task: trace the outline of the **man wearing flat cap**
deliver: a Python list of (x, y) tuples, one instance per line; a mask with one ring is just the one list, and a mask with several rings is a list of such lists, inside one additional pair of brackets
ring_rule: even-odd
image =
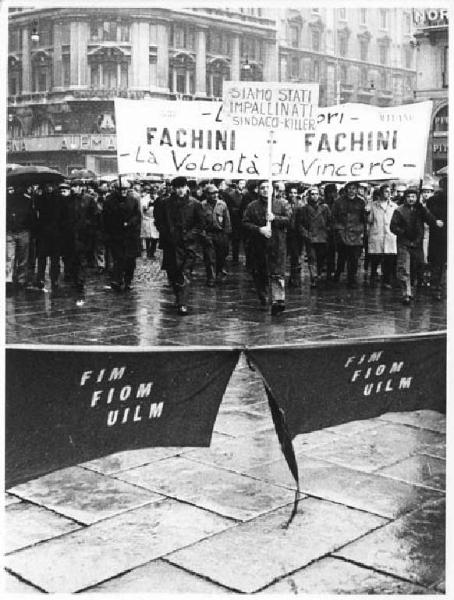
[(346, 184), (343, 194), (336, 199), (333, 205), (333, 225), (335, 236), (336, 245), (338, 250), (338, 261), (334, 280), (338, 281), (341, 273), (343, 270), (345, 262), (347, 263), (347, 283), (348, 287), (353, 288), (357, 287), (357, 281), (356, 279), (359, 259), (362, 251), (367, 217), (365, 201), (358, 193), (358, 183), (353, 181)]
[(219, 191), (215, 184), (208, 184), (205, 188), (205, 198), (202, 202), (205, 224), (205, 235), (203, 239), (203, 251), (208, 287), (214, 287), (215, 283), (223, 283), (225, 276), (224, 269), (229, 248), (229, 236), (232, 231), (229, 211), (226, 203), (219, 198)]
[(187, 292), (187, 284), (184, 273), (195, 263), (197, 246), (204, 227), (204, 217), (201, 203), (190, 196), (187, 179), (183, 176), (178, 176), (171, 181), (172, 191), (169, 197), (164, 201), (160, 203), (155, 211), (155, 222), (160, 235), (160, 239), (165, 255), (163, 265), (167, 273), (169, 281), (175, 294), (177, 311), (179, 315), (184, 315), (188, 312), (186, 300)]

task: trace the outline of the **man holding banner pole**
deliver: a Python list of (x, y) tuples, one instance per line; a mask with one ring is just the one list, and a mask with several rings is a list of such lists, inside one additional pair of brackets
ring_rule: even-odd
[(243, 225), (250, 235), (251, 249), (251, 268), (258, 297), (263, 308), (267, 306), (267, 296), (269, 291), (271, 306), (271, 312), (273, 316), (282, 313), (285, 309), (285, 281), (287, 252), (286, 247), (287, 228), (290, 222), (290, 207), (285, 199), (275, 198), (269, 210), (270, 192), (270, 186), (267, 180), (262, 180), (258, 188), (259, 198), (248, 205), (243, 218)]

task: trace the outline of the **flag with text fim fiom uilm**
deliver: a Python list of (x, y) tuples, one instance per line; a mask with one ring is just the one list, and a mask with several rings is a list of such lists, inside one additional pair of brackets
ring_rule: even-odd
[(62, 468), (125, 450), (162, 446), (209, 446), (214, 424), (225, 389), (239, 356), (239, 350), (219, 349), (175, 349), (140, 351), (95, 350), (6, 348), (6, 471), (5, 482), (7, 488)]
[(352, 421), (374, 418), (388, 412), (412, 411), (426, 409), (446, 413), (446, 332), (431, 334), (317, 344), (300, 347), (277, 347), (248, 349), (247, 357), (262, 375), (268, 394), (280, 409), (289, 436), (293, 439), (296, 435)]

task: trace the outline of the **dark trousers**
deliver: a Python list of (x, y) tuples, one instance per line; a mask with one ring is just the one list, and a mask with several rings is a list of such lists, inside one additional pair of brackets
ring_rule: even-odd
[(356, 277), (359, 259), (362, 251), (362, 246), (353, 246), (339, 243), (337, 247), (338, 253), (338, 258), (335, 276), (337, 279), (344, 270), (346, 263), (347, 267), (347, 282), (350, 284), (356, 282)]
[(125, 247), (123, 241), (112, 241), (111, 248), (113, 261), (112, 278), (112, 283), (120, 287), (123, 283), (126, 285), (130, 285), (133, 278), (136, 266), (136, 257), (129, 255), (125, 252)]
[(296, 286), (300, 286), (301, 282), (301, 255), (303, 247), (303, 242), (300, 236), (291, 231), (287, 236), (287, 253), (290, 259), (290, 280), (289, 284)]
[(158, 239), (154, 238), (142, 238), (145, 242), (145, 247), (146, 253), (148, 258), (153, 258), (155, 255)]
[(207, 278), (208, 281), (212, 280), (217, 276), (221, 274), (225, 266), (229, 248), (228, 243), (228, 236), (222, 231), (208, 233), (203, 247), (203, 254)]
[(444, 276), (446, 268), (446, 257), (444, 256), (436, 257), (431, 257), (430, 267), (431, 279), (431, 287), (433, 290), (438, 292), (442, 290)]
[(417, 280), (417, 276), (424, 264), (424, 257), (422, 245), (419, 247), (410, 247), (398, 244), (397, 253), (397, 274), (402, 290), (403, 295), (412, 296), (412, 286)]
[(319, 278), (322, 274), (324, 266), (326, 262), (328, 247), (327, 243), (314, 243), (306, 240), (305, 244), (308, 261), (308, 265), (310, 277), (312, 283), (316, 277)]
[[(60, 274), (60, 256), (55, 254), (54, 254), (49, 257), (50, 261), (50, 276), (51, 284), (54, 285), (58, 283), (58, 279)], [(44, 287), (46, 266), (47, 266), (47, 257), (39, 257), (37, 263), (38, 263), (37, 270), (37, 283), (39, 287)]]
[(382, 277), (382, 282), (386, 284), (390, 284), (391, 282), (396, 261), (396, 254), (369, 254), (369, 256), (371, 267), (371, 281), (375, 280), (377, 276), (377, 270), (379, 265), (381, 265)]
[(232, 260), (235, 264), (239, 262), (239, 256), (240, 248), (242, 237), (242, 228), (241, 221), (237, 224), (232, 222), (231, 246), (232, 248)]
[(333, 236), (330, 236), (328, 240), (327, 247), (327, 255), (326, 259), (327, 267), (327, 278), (330, 279), (332, 275), (335, 271), (335, 261), (336, 247), (335, 242)]

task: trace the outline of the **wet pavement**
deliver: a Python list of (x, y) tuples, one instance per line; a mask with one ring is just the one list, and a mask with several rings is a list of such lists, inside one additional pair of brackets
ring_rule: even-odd
[(383, 290), (379, 287), (372, 289), (363, 283), (361, 270), (358, 289), (348, 290), (343, 280), (338, 284), (320, 283), (318, 288), (311, 290), (305, 266), (302, 289), (287, 289), (287, 311), (277, 317), (261, 311), (250, 277), (243, 266), (228, 264), (229, 275), (226, 282), (213, 288), (206, 287), (203, 264), (197, 266), (189, 290), (189, 314), (179, 318), (175, 313), (173, 294), (160, 267), (160, 260), (139, 259), (133, 291), (119, 293), (104, 289), (108, 283), (107, 276), (89, 272), (83, 306), (76, 304), (77, 297), (69, 285), (63, 284), (57, 294), (34, 291), (6, 298), (6, 342), (11, 343), (106, 345), (226, 345), (233, 346), (279, 344), (302, 344), (308, 341), (393, 335), (424, 331), (444, 330), (446, 326), (446, 303), (432, 300), (429, 289), (420, 290), (411, 306), (402, 306), (399, 301), (399, 289)]
[[(258, 376), (247, 367), (243, 354), (224, 394), (210, 448), (150, 448), (119, 453), (68, 468), (15, 487), (6, 492), (6, 592), (174, 593), (397, 594), (443, 594), (445, 589), (445, 417), (434, 412), (389, 413), (375, 419), (353, 422), (295, 437), (294, 445), (300, 472), (301, 493), (297, 515), (286, 528), (293, 504), (294, 484), (275, 434), (264, 389)], [(84, 306), (77, 306), (70, 288), (55, 297), (50, 293), (34, 292), (6, 300), (6, 342), (43, 344), (216, 345), (274, 344), (440, 330), (446, 329), (446, 304), (433, 302), (427, 292), (421, 292), (411, 307), (400, 306), (398, 290), (371, 289), (364, 286), (350, 292), (343, 284), (311, 290), (306, 279), (301, 290), (289, 290), (285, 315), (276, 318), (260, 311), (247, 274), (242, 267), (230, 267), (229, 282), (215, 289), (204, 287), (203, 269), (196, 271), (190, 295), (190, 315), (179, 319), (174, 313), (173, 298), (157, 261), (140, 260), (134, 292), (117, 294), (104, 290), (105, 278), (90, 275)]]

